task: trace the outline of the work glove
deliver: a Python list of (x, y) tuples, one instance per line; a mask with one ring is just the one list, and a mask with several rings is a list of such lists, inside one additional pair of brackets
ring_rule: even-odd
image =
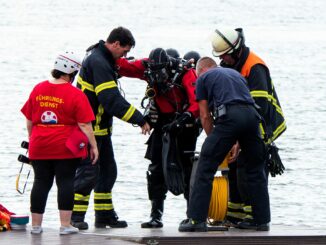
[(150, 100), (147, 106), (146, 106), (144, 119), (149, 123), (151, 127), (155, 127), (153, 126), (156, 125), (157, 122), (159, 117), (159, 113), (153, 100)]
[(174, 133), (180, 131), (191, 118), (192, 116), (190, 112), (184, 112), (175, 120), (171, 123), (166, 125), (162, 128), (164, 132), (165, 131)]
[(278, 153), (278, 149), (279, 150), (275, 144), (273, 143), (268, 146), (268, 168), (270, 173), (272, 177), (275, 177), (277, 175), (282, 175), (284, 172), (285, 168)]

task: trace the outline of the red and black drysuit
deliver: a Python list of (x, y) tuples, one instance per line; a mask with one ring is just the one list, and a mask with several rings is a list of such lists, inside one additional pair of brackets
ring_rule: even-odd
[[(191, 118), (180, 131), (173, 135), (177, 138), (178, 146), (178, 152), (181, 157), (181, 161), (183, 168), (185, 179), (184, 178), (185, 188), (184, 195), (187, 200), (189, 199), (189, 185), (192, 167), (192, 157), (195, 150), (198, 133), (198, 127), (194, 124), (195, 119), (199, 117), (199, 108), (195, 96), (195, 91), (196, 75), (194, 69), (187, 69), (176, 79), (174, 87), (168, 88), (163, 85), (154, 84), (154, 89), (156, 94), (153, 99), (159, 115), (157, 123), (153, 126), (153, 130), (150, 137), (147, 142), (148, 147), (146, 152), (145, 157), (151, 161), (147, 171), (148, 190), (149, 200), (154, 201), (163, 202), (166, 197), (167, 189), (164, 178), (162, 164), (162, 140), (164, 131), (161, 129), (166, 125), (172, 122), (182, 113), (187, 112), (191, 113)], [(120, 67), (119, 74), (127, 76), (131, 76), (145, 79), (144, 74), (145, 68), (142, 61), (138, 60), (129, 62), (125, 59), (121, 59), (117, 62)]]

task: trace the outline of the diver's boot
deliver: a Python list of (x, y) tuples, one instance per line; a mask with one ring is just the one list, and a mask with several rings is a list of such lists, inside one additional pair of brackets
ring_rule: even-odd
[(141, 226), (141, 228), (159, 228), (163, 227), (162, 218), (164, 206), (164, 200), (152, 200), (152, 207), (150, 221), (142, 223)]
[(109, 210), (111, 211), (107, 211), (104, 213), (96, 212), (95, 221), (95, 227), (98, 228), (105, 228), (108, 226), (112, 228), (124, 228), (128, 226), (127, 222), (123, 220), (119, 220), (119, 218), (114, 210)]

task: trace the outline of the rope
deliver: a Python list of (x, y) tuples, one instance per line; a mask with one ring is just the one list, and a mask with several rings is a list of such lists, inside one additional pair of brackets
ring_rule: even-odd
[(211, 198), (208, 215), (208, 223), (213, 224), (217, 222), (222, 222), (225, 218), (227, 212), (228, 196), (228, 181), (226, 177), (224, 176), (220, 176), (218, 177), (214, 177), (213, 183), (212, 186), (212, 193)]

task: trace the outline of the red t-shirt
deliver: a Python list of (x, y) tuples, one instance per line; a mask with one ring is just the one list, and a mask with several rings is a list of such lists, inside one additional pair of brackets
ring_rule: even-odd
[(84, 157), (83, 152), (78, 155), (73, 154), (65, 145), (67, 139), (76, 127), (78, 127), (78, 123), (88, 123), (95, 119), (94, 114), (87, 98), (83, 92), (70, 84), (71, 83), (57, 84), (53, 84), (48, 81), (44, 81), (36, 85), (31, 93), (29, 98), (21, 110), (27, 119), (31, 121), (33, 125), (30, 139), (29, 140), (29, 158), (33, 160), (42, 159), (67, 159), (80, 157)]

